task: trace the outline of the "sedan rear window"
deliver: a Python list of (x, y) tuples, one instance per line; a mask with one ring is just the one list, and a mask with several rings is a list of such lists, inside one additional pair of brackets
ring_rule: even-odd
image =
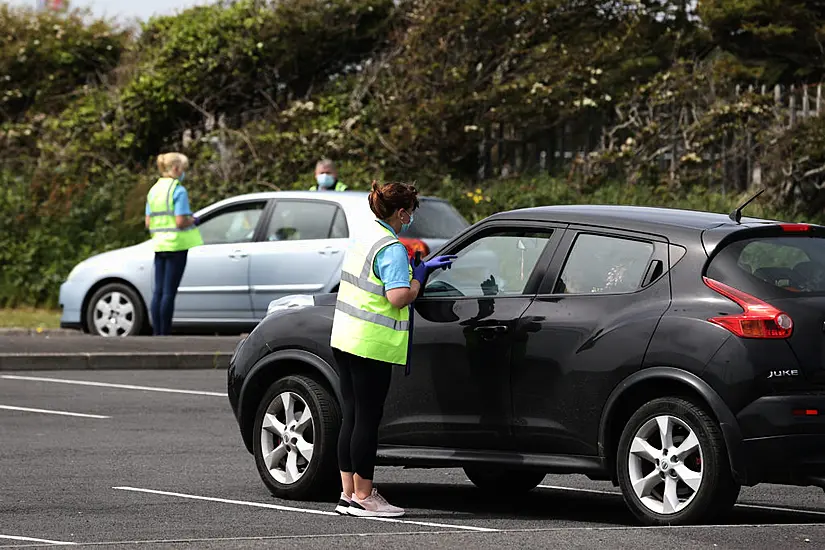
[(727, 246), (713, 258), (707, 270), (707, 276), (711, 278), (757, 296), (774, 297), (785, 297), (795, 294), (825, 294), (825, 239), (805, 237), (775, 237), (747, 239), (734, 242)]
[(456, 235), (470, 225), (457, 210), (447, 202), (438, 200), (421, 200), (419, 208), (414, 213), (414, 222), (410, 228), (400, 236), (405, 237), (423, 239), (449, 239)]

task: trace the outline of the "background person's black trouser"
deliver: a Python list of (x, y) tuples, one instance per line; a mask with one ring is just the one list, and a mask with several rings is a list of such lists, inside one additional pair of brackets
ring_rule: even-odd
[(339, 469), (343, 472), (358, 474), (362, 479), (373, 480), (376, 459), (378, 428), (383, 415), (383, 407), (390, 386), (393, 364), (362, 358), (333, 348), (334, 356), (339, 369), (341, 391), (343, 400), (342, 407), (343, 417), (338, 442), (338, 453)]
[(188, 250), (167, 252), (156, 252), (154, 260), (154, 286), (152, 302), (150, 306), (154, 335), (163, 336), (170, 335), (176, 297), (186, 266), (188, 254)]

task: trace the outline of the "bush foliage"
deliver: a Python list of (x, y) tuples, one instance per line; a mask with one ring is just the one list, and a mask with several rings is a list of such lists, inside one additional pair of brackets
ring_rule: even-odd
[[(779, 11), (780, 3), (756, 0), (731, 3), (702, 0), (698, 4), (678, 1), (524, 0), (236, 0), (192, 8), (174, 16), (157, 17), (133, 29), (77, 11), (60, 14), (0, 6), (0, 305), (54, 305), (59, 285), (76, 262), (98, 252), (146, 239), (142, 216), (144, 195), (155, 179), (154, 157), (161, 152), (180, 149), (193, 160), (186, 184), (195, 208), (234, 194), (253, 191), (309, 188), (316, 159), (326, 156), (336, 159), (342, 180), (355, 189), (365, 189), (373, 178), (413, 180), (427, 193), (448, 197), (472, 222), (501, 209), (574, 202), (641, 204), (727, 211), (748, 191), (741, 186), (708, 187), (727, 174), (712, 154), (720, 147), (745, 146), (729, 137), (745, 130), (774, 201), (751, 205), (752, 213), (816, 220), (825, 201), (821, 185), (825, 164), (825, 123), (816, 118), (788, 130), (762, 95), (732, 92), (736, 86), (810, 79), (821, 75), (819, 12), (799, 1)], [(539, 142), (574, 118), (605, 126), (597, 151), (568, 165), (493, 179), (484, 174), (492, 127), (515, 129), (499, 141)], [(680, 153), (663, 165), (659, 157), (670, 148)]]

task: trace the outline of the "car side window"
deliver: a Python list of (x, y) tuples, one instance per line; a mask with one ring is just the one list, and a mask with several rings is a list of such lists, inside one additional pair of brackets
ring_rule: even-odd
[(276, 205), (266, 231), (264, 239), (268, 241), (300, 240), (330, 239), (334, 219), (339, 208), (336, 204), (322, 202), (279, 200)]
[(437, 271), (431, 274), (423, 294), (427, 297), (461, 297), (510, 296), (523, 294), (529, 279), (541, 255), (553, 234), (553, 229), (539, 231), (505, 230), (485, 235), (454, 253), (458, 256), (450, 269)]
[(342, 208), (337, 208), (336, 214), (335, 214), (330, 234), (330, 238), (336, 239), (337, 238), (348, 238), (349, 236), (348, 226), (345, 213)]
[(589, 234), (580, 234), (576, 238), (554, 290), (554, 294), (588, 294), (633, 292), (640, 288), (644, 274), (653, 255), (654, 247), (652, 243), (624, 238)]
[(205, 244), (225, 244), (249, 242), (253, 240), (255, 231), (266, 203), (262, 202), (245, 203), (227, 207), (214, 214), (210, 215), (198, 226)]

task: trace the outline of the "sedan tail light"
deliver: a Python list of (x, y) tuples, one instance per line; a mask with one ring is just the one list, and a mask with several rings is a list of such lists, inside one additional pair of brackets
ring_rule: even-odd
[(793, 321), (789, 315), (757, 298), (713, 279), (703, 277), (704, 283), (711, 289), (737, 303), (744, 311), (740, 314), (715, 317), (707, 320), (728, 330), (739, 337), (746, 338), (771, 339), (783, 339), (791, 336), (793, 329)]
[(408, 256), (411, 260), (414, 257), (416, 252), (420, 251), (422, 258), (429, 254), (429, 248), (424, 241), (419, 239), (407, 238), (399, 238), (400, 242), (407, 248)]

